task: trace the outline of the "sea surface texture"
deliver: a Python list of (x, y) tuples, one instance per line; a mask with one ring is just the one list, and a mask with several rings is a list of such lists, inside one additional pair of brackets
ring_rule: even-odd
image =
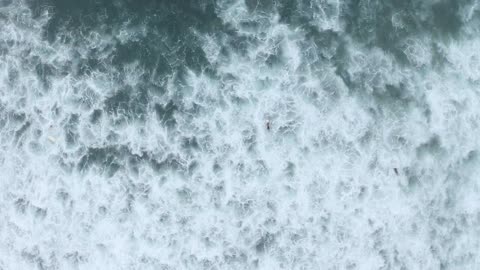
[(170, 269), (310, 269), (419, 270), (480, 269), (480, 0), (57, 0), (0, 0), (0, 270), (107, 269), (165, 270)]

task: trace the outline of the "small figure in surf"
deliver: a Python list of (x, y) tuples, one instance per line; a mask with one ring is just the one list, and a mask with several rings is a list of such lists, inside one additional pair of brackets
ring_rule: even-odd
[(270, 130), (271, 128), (270, 120), (269, 122), (267, 119), (266, 126), (267, 130)]
[(394, 168), (394, 171), (397, 176), (399, 175), (398, 170), (397, 168)]

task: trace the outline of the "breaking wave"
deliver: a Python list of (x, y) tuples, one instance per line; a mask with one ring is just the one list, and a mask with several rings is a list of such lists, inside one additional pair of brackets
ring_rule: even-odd
[(480, 97), (480, 17), (478, 0), (453, 1), (305, 0), (286, 1), (258, 0), (152, 1), (0, 0), (0, 269), (319, 269), (475, 269), (479, 264), (480, 235)]

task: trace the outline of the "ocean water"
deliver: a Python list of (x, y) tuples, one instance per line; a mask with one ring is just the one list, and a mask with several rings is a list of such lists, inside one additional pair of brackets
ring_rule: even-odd
[(0, 0), (0, 269), (329, 269), (480, 269), (480, 2), (476, 0), (87, 0)]

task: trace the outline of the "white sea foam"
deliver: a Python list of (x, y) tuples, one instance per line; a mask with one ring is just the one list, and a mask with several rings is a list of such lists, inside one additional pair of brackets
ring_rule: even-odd
[[(478, 58), (477, 39), (459, 39), (440, 48), (448, 63), (443, 69), (431, 67), (433, 57), (427, 37), (412, 37), (405, 41), (405, 55), (414, 65), (410, 67), (398, 63), (393, 55), (378, 48), (367, 48), (346, 37), (349, 56), (346, 72), (355, 88), (349, 88), (330, 60), (334, 52), (325, 53), (300, 30), (280, 22), (278, 16), (248, 11), (243, 1), (231, 1), (217, 7), (223, 23), (229, 23), (240, 37), (250, 37), (245, 54), (227, 45), (228, 37), (198, 36), (202, 42), (207, 59), (216, 69), (216, 75), (187, 69), (181, 84), (169, 77), (165, 95), (153, 97), (146, 106), (145, 120), (126, 118), (124, 114), (104, 111), (97, 122), (90, 121), (94, 109), (104, 109), (104, 101), (126, 86), (137, 90), (146, 71), (138, 62), (125, 65), (121, 75), (111, 64), (112, 51), (106, 49), (115, 42), (126, 43), (145, 34), (145, 29), (122, 25), (108, 37), (99, 30), (83, 37), (77, 47), (60, 39), (50, 43), (43, 38), (40, 30), (48, 21), (48, 13), (34, 19), (28, 9), (18, 2), (0, 8), (0, 50), (6, 44), (6, 50), (0, 57), (0, 269), (318, 269), (463, 269), (474, 269), (478, 262), (478, 201), (479, 149)], [(75, 66), (92, 48), (97, 48), (103, 68), (75, 76)], [(89, 150), (109, 147), (114, 151), (129, 150), (127, 156), (116, 155), (96, 163), (84, 158)], [(169, 127), (158, 120), (154, 105), (167, 106), (170, 100), (175, 100), (174, 127)], [(343, 30), (337, 13), (326, 12), (317, 19), (319, 29)], [(326, 3), (316, 1), (317, 8), (334, 11), (340, 8), (338, 2)], [(55, 70), (44, 83), (36, 67)], [(258, 27), (248, 28), (243, 22), (257, 22)], [(119, 169), (113, 175), (109, 169), (114, 162)], [(221, 47), (229, 51), (225, 56), (218, 52)], [(69, 124), (77, 116), (79, 124)]]

